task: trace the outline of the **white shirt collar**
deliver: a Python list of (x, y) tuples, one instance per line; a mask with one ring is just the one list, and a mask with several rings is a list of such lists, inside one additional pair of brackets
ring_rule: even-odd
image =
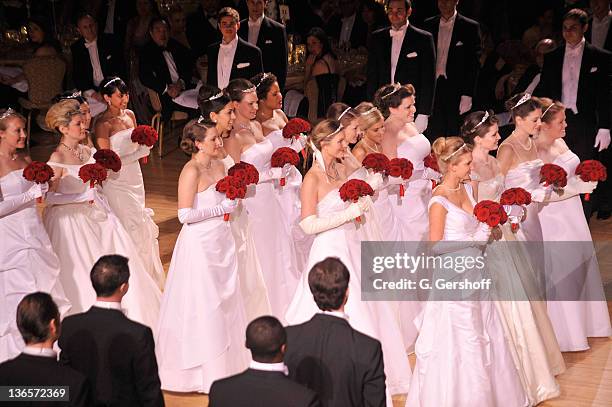
[(276, 363), (263, 363), (252, 360), (249, 365), (250, 369), (265, 371), (276, 372), (280, 372), (284, 374), (284, 375), (288, 375), (288, 369), (286, 365), (282, 362)]
[(568, 43), (566, 43), (566, 53), (570, 53), (575, 54), (581, 52), (585, 45), (586, 41), (584, 37), (583, 37), (581, 41), (576, 45), (572, 46)]
[(448, 25), (453, 24), (455, 20), (457, 15), (457, 11), (455, 10), (454, 14), (447, 20), (443, 17), (441, 16), (440, 20), (440, 24), (443, 25)]
[(119, 302), (95, 301), (94, 305), (95, 307), (107, 309), (112, 309), (122, 311), (121, 303)]
[(398, 29), (396, 29), (392, 27), (391, 28), (390, 30), (396, 32), (402, 31), (406, 31), (406, 30), (409, 25), (409, 21), (407, 20), (406, 19), (406, 24), (401, 27)]
[(228, 49), (229, 48), (233, 48), (237, 47), (238, 37), (236, 34), (235, 38), (228, 43), (226, 44), (225, 44), (222, 39), (220, 46), (222, 48)]
[(349, 317), (346, 313), (339, 311), (322, 311), (319, 313), (326, 315), (328, 315), (340, 318), (347, 320), (349, 319)]
[(262, 22), (265, 15), (266, 14), (261, 14), (263, 15), (256, 20), (252, 20), (249, 16), (248, 23), (250, 25), (257, 25), (257, 26), (261, 25)]
[(25, 347), (22, 351), (22, 353), (29, 355), (35, 356), (39, 356), (53, 358), (57, 359), (57, 354), (53, 349), (49, 348), (42, 348), (31, 346), (25, 346)]

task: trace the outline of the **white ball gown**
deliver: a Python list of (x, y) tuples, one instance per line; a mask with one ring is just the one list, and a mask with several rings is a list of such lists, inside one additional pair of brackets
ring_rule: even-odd
[[(103, 255), (118, 254), (128, 257), (130, 270), (129, 289), (122, 301), (122, 306), (129, 318), (155, 329), (158, 320), (159, 306), (161, 299), (161, 292), (156, 283), (147, 272), (129, 235), (108, 205), (105, 198), (97, 188), (95, 195), (95, 201), (92, 205), (86, 200), (78, 199), (90, 187), (77, 176), (81, 165), (71, 165), (54, 162), (47, 162), (52, 167), (61, 168), (65, 171), (53, 195), (58, 195), (57, 203), (53, 203), (49, 195), (43, 217), (44, 224), (50, 238), (52, 245), (60, 260), (60, 278), (66, 294), (72, 305), (71, 314), (87, 311), (97, 299), (90, 280), (90, 271), (95, 262)], [(92, 149), (90, 158), (85, 164), (95, 162)], [(90, 150), (84, 146), (84, 152)]]
[(131, 141), (131, 135), (133, 128), (118, 131), (110, 137), (111, 149), (121, 157), (122, 165), (120, 172), (109, 171), (109, 176), (104, 185), (104, 192), (111, 208), (129, 234), (137, 250), (146, 269), (162, 289), (165, 276), (160, 258), (158, 241), (159, 229), (152, 218), (154, 212), (149, 208), (145, 208), (145, 194), (144, 183), (139, 161), (141, 157), (149, 156), (150, 147), (140, 145)]
[[(208, 393), (213, 381), (241, 372), (248, 366), (249, 357), (243, 341), (247, 323), (244, 305), (240, 291), (236, 252), (230, 224), (221, 216), (183, 225), (175, 246), (164, 291), (156, 340), (156, 351), (162, 388), (171, 391)], [(193, 205), (195, 209), (216, 206), (224, 199), (223, 195), (215, 191), (215, 183), (207, 189), (196, 194)]]
[[(603, 289), (599, 266), (593, 246), (591, 234), (583, 210), (579, 194), (567, 199), (543, 204), (539, 216), (545, 241), (558, 243), (548, 243), (549, 247), (546, 251), (546, 265), (549, 287), (564, 281), (573, 280), (572, 287), (576, 289), (583, 301), (548, 301), (548, 312), (562, 351), (582, 351), (590, 348), (586, 337), (607, 337), (612, 335), (609, 313)], [(553, 163), (561, 166), (567, 171), (568, 177), (573, 176), (580, 160), (570, 149), (555, 158)]]
[(38, 291), (49, 293), (58, 306), (62, 317), (70, 307), (59, 279), (60, 264), (39, 216), (34, 199), (24, 199), (24, 193), (35, 184), (22, 177), (23, 169), (12, 171), (0, 178), (0, 251), (0, 362), (16, 357), (22, 350), (25, 345), (16, 325), (16, 308), (25, 295)]
[[(476, 301), (448, 301), (430, 300), (425, 304), (419, 336), (415, 344), (416, 364), (405, 407), (446, 407), (488, 407), (497, 406), (512, 407), (525, 406), (529, 403), (512, 359), (497, 310), (493, 302), (484, 300)], [(433, 196), (430, 205), (437, 202), (447, 210), (443, 241), (466, 242), (465, 247), (455, 252), (447, 253), (442, 256), (479, 256), (482, 248), (470, 246), (471, 236), (480, 225), (474, 215), (458, 207), (442, 196)], [(473, 268), (457, 274), (456, 278), (464, 279), (469, 272), (473, 281), (483, 271)], [(464, 186), (473, 204), (472, 191), (469, 185)], [(448, 271), (443, 271), (441, 277), (449, 279)]]

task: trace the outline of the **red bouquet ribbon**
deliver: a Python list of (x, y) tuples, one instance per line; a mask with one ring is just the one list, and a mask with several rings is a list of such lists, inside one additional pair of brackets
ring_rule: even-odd
[[(366, 182), (362, 180), (356, 179), (351, 179), (342, 185), (339, 190), (340, 197), (343, 201), (348, 202), (357, 202), (361, 197), (366, 196), (373, 196), (374, 192), (371, 186)], [(361, 223), (361, 217), (359, 215), (356, 219), (357, 223)]]
[[(246, 195), (247, 190), (247, 186), (242, 179), (236, 176), (228, 175), (217, 182), (216, 186), (216, 190), (221, 193), (225, 194), (226, 198), (231, 200), (240, 199), (244, 199)], [(230, 213), (224, 213), (224, 221), (229, 221), (230, 217)]]
[[(433, 153), (433, 152), (424, 158), (424, 166), (433, 170), (437, 172), (441, 172), (440, 171), (437, 159)], [(437, 184), (435, 180), (431, 180), (432, 184), (432, 189), (434, 189), (437, 185)]]
[[(272, 155), (271, 160), (271, 167), (277, 168), (281, 168), (288, 164), (295, 166), (299, 165), (299, 154), (292, 149), (288, 147), (281, 147), (275, 151)], [(280, 186), (285, 186), (285, 177), (280, 178)]]
[[(152, 148), (157, 141), (159, 137), (158, 133), (153, 127), (146, 125), (139, 125), (132, 131), (131, 136), (131, 141), (141, 145), (145, 145)], [(148, 157), (142, 157), (142, 164), (147, 164), (148, 160)]]
[(561, 166), (554, 164), (544, 164), (540, 170), (540, 183), (544, 183), (545, 186), (549, 186), (551, 185), (555, 188), (564, 188), (567, 184), (567, 173)]
[(508, 217), (502, 206), (498, 203), (490, 200), (483, 200), (475, 205), (473, 212), (479, 222), (486, 223), (488, 226), (493, 227), (503, 224), (507, 221)]
[[(583, 182), (598, 181), (605, 181), (607, 178), (607, 169), (600, 161), (596, 160), (585, 160), (578, 165), (574, 173), (579, 176)], [(588, 192), (585, 196), (585, 200), (588, 201), (590, 200), (590, 195)]]
[[(387, 175), (395, 177), (400, 177), (404, 180), (408, 180), (412, 176), (413, 170), (413, 164), (408, 160), (404, 158), (394, 158), (389, 161), (389, 167), (388, 165)], [(400, 189), (399, 193), (402, 198), (405, 194), (405, 186), (402, 184), (400, 184)]]
[(101, 149), (96, 151), (96, 152), (93, 156), (97, 163), (101, 165), (107, 169), (116, 172), (120, 171), (122, 164), (121, 160), (118, 154), (113, 151), (109, 149)]
[[(54, 175), (54, 171), (48, 164), (41, 162), (37, 161), (33, 161), (24, 168), (23, 172), (23, 176), (26, 180), (40, 184), (46, 183), (50, 181)], [(36, 202), (40, 203), (43, 201), (42, 197), (38, 197)]]
[[(90, 183), (90, 188), (94, 188), (95, 184), (101, 185), (101, 184), (107, 177), (107, 169), (102, 165), (98, 163), (91, 164), (86, 164), (82, 166), (79, 170), (79, 176), (84, 183)], [(88, 202), (93, 203), (93, 201), (91, 200)]]

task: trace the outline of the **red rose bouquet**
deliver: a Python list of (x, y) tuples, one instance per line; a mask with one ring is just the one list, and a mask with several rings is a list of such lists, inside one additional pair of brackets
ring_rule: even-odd
[[(92, 164), (86, 164), (82, 166), (79, 170), (79, 176), (83, 181), (85, 183), (89, 182), (90, 188), (94, 188), (95, 184), (101, 185), (101, 184), (107, 177), (107, 169), (102, 165), (98, 163), (94, 163)], [(91, 200), (90, 203), (94, 203)]]
[(553, 186), (553, 188), (558, 189), (565, 187), (567, 184), (567, 172), (561, 167), (555, 164), (544, 164), (540, 170), (540, 183), (544, 183), (545, 186)]
[[(343, 184), (340, 188), (339, 191), (341, 199), (346, 202), (357, 202), (360, 197), (367, 196), (371, 196), (375, 194), (371, 186), (366, 182), (362, 180), (356, 179), (351, 179)], [(355, 219), (359, 224), (361, 221), (361, 217), (359, 216)]]
[[(24, 168), (23, 172), (23, 176), (26, 180), (40, 184), (46, 183), (50, 181), (54, 174), (53, 170), (50, 166), (45, 163), (37, 161), (33, 161)], [(38, 203), (42, 203), (42, 196), (36, 199)]]
[(93, 156), (97, 163), (110, 170), (116, 172), (120, 171), (122, 164), (121, 160), (118, 154), (113, 151), (109, 149), (101, 149), (96, 152)]
[(387, 156), (381, 153), (370, 153), (365, 156), (362, 163), (363, 167), (376, 173), (386, 174), (388, 172), (390, 160), (387, 157)]
[[(439, 173), (440, 171), (437, 159), (433, 153), (432, 151), (424, 160), (424, 166), (433, 170)], [(436, 181), (432, 179), (432, 189), (436, 187), (437, 183)]]
[[(132, 142), (151, 147), (155, 144), (159, 136), (157, 132), (153, 127), (146, 125), (139, 125), (133, 130), (131, 134), (131, 138)], [(148, 162), (148, 157), (142, 157), (142, 163), (145, 164)]]
[[(524, 189), (519, 187), (520, 188), (511, 188), (504, 191), (501, 195), (500, 200), (500, 204), (504, 206), (508, 206), (517, 205), (523, 207), (524, 212), (524, 206), (529, 205), (532, 201), (530, 193)], [(518, 230), (519, 226), (519, 222), (517, 221), (515, 216), (510, 216), (511, 224), (511, 229), (514, 233)]]
[(483, 200), (475, 205), (473, 213), (480, 222), (485, 223), (492, 228), (505, 223), (508, 220), (507, 215), (503, 208), (499, 203), (489, 200)]
[[(394, 158), (389, 161), (389, 167), (388, 165), (387, 175), (395, 177), (400, 177), (404, 180), (408, 179), (412, 176), (413, 170), (413, 164), (408, 160), (404, 158)], [(405, 193), (405, 186), (402, 184), (400, 184), (400, 197), (403, 197)]]
[[(286, 124), (282, 131), (282, 136), (287, 139), (291, 139), (291, 143), (302, 135), (311, 131), (311, 126), (309, 122), (303, 119), (299, 118), (293, 118)], [(305, 160), (306, 158), (306, 150), (302, 148), (302, 154)]]
[[(280, 168), (284, 167), (284, 165), (289, 164), (295, 166), (299, 165), (299, 155), (292, 149), (288, 147), (281, 147), (275, 151), (272, 155), (271, 160), (271, 167), (275, 167)], [(285, 186), (285, 177), (280, 178), (280, 186)]]
[[(583, 182), (597, 181), (605, 181), (607, 178), (607, 172), (606, 168), (600, 161), (594, 160), (585, 160), (578, 165), (574, 173), (579, 176)], [(588, 201), (590, 200), (590, 195), (588, 192), (585, 196), (585, 200)]]
[[(227, 199), (233, 200), (238, 199), (244, 199), (246, 195), (247, 190), (247, 186), (242, 179), (236, 176), (231, 176), (231, 175), (223, 178), (217, 182), (216, 186), (216, 190), (221, 193), (225, 194)], [(229, 221), (230, 217), (230, 213), (224, 213), (224, 221)]]
[(231, 167), (228, 171), (228, 176), (235, 176), (242, 180), (246, 186), (253, 184), (257, 184), (259, 181), (259, 173), (257, 169), (251, 164), (241, 161)]

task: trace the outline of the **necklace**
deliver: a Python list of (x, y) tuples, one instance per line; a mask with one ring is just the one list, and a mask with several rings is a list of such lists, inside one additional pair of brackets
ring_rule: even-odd
[[(528, 136), (528, 147), (525, 147), (525, 145), (521, 143), (518, 139), (517, 137), (516, 142), (523, 150), (527, 151), (531, 150), (533, 143), (531, 137)], [(515, 134), (514, 132), (513, 134)]]
[(448, 186), (444, 184), (441, 184), (441, 186), (444, 186), (448, 191), (453, 192), (459, 191), (460, 188), (462, 183), (460, 181), (458, 185), (456, 188), (451, 188)]
[(334, 171), (335, 173), (335, 175), (331, 175), (326, 168), (326, 176), (334, 181), (336, 181), (339, 177), (339, 173), (335, 165), (331, 165), (328, 167), (330, 167), (329, 169)]
[(70, 151), (72, 155), (80, 161), (83, 162), (84, 160), (83, 156), (81, 152), (78, 148), (78, 146), (77, 145), (77, 149), (70, 147), (63, 142), (60, 142), (61, 145), (65, 147), (68, 151)]
[(376, 145), (375, 143), (375, 147), (377, 148), (372, 148), (366, 140), (365, 138), (361, 140), (363, 141), (363, 143), (366, 147), (367, 148), (372, 151), (376, 153), (380, 153), (380, 151)]
[(0, 155), (5, 157), (10, 158), (11, 161), (16, 161), (18, 157), (18, 154), (16, 153), (10, 154), (10, 155), (3, 152), (0, 152)]

